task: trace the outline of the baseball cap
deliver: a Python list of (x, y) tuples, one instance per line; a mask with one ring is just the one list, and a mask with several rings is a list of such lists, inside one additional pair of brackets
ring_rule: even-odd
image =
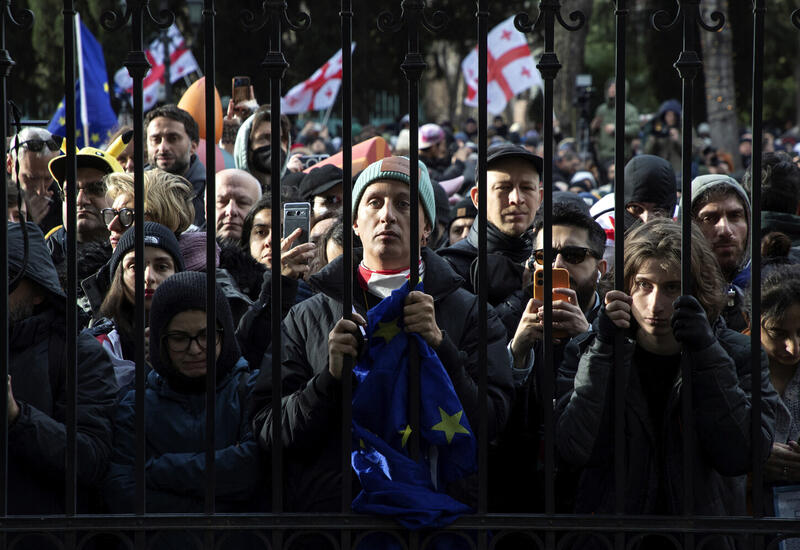
[(530, 162), (535, 168), (540, 177), (543, 171), (543, 159), (520, 146), (508, 143), (501, 144), (490, 146), (487, 152), (487, 167), (491, 167), (493, 163), (504, 159), (517, 158)]
[(418, 146), (420, 150), (426, 149), (445, 139), (445, 134), (443, 129), (438, 124), (429, 123), (419, 127), (419, 142)]
[(300, 184), (300, 193), (304, 200), (310, 200), (315, 196), (320, 194), (342, 183), (343, 179), (343, 170), (332, 164), (329, 164), (313, 169), (306, 174)]

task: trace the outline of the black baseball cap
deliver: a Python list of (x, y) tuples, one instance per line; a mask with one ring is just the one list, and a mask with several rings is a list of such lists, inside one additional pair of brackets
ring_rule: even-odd
[(530, 162), (535, 168), (541, 178), (543, 171), (543, 159), (520, 146), (509, 143), (501, 143), (503, 144), (494, 145), (488, 148), (487, 155), (487, 167), (491, 168), (492, 164), (500, 160), (511, 158), (518, 158)]
[(324, 192), (343, 182), (343, 170), (332, 164), (327, 164), (312, 170), (305, 175), (300, 184), (300, 193), (304, 200), (309, 201), (315, 196)]

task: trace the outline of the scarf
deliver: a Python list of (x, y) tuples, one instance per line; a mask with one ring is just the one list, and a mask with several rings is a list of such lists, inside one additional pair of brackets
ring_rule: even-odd
[[(358, 281), (361, 288), (382, 299), (390, 296), (392, 292), (403, 285), (410, 278), (410, 268), (398, 270), (372, 270), (365, 265), (362, 260), (358, 267)], [(419, 265), (419, 279), (423, 280), (425, 263), (420, 258)]]
[[(527, 231), (521, 235), (516, 237), (509, 236), (501, 232), (492, 222), (487, 224), (487, 243), (488, 253), (493, 254), (500, 254), (510, 259), (514, 262), (520, 264), (530, 257), (532, 250), (532, 241)], [(478, 247), (478, 228), (479, 220), (476, 218), (467, 237), (468, 242), (477, 249)]]

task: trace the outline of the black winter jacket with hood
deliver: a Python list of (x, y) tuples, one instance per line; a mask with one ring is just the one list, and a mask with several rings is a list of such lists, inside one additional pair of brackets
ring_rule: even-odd
[[(10, 325), (9, 344), (9, 371), (14, 397), (20, 409), (19, 417), (8, 429), (9, 455), (7, 494), (10, 514), (63, 514), (65, 510), (65, 474), (66, 432), (65, 419), (67, 400), (66, 390), (65, 323), (65, 298), (43, 237), (36, 224), (28, 223), (29, 255), (24, 271), (26, 277), (45, 289), (47, 296), (42, 304), (36, 307), (33, 315)], [(86, 503), (92, 492), (99, 488), (106, 472), (111, 451), (112, 427), (111, 417), (115, 403), (117, 387), (112, 366), (100, 344), (89, 333), (80, 333), (77, 340), (77, 470), (79, 511), (88, 512)], [(23, 244), (20, 224), (9, 223), (9, 269), (12, 276), (21, 270)]]
[[(726, 328), (719, 319), (713, 326), (717, 341), (702, 351), (685, 353), (692, 366), (692, 400), (696, 442), (691, 471), (694, 488), (693, 513), (703, 516), (746, 515), (746, 475), (752, 468), (753, 445), (760, 445), (759, 454), (764, 462), (769, 454), (773, 439), (777, 395), (770, 383), (766, 354), (761, 350), (761, 389), (762, 395), (761, 442), (752, 442), (750, 423), (752, 393), (749, 338)], [(615, 504), (614, 481), (614, 347), (599, 340), (594, 332), (589, 332), (569, 343), (558, 377), (558, 400), (556, 406), (556, 442), (561, 459), (576, 467), (583, 468), (576, 498), (576, 513), (613, 513)], [(683, 440), (680, 402), (683, 381), (679, 371), (673, 383), (663, 419), (651, 419), (634, 358), (635, 342), (627, 338), (624, 346), (625, 406), (625, 514), (654, 514), (658, 486), (663, 486), (668, 514), (681, 514), (685, 471), (682, 466)], [(716, 538), (706, 547), (716, 549), (734, 548), (733, 540), (726, 538)], [(582, 548), (595, 548), (587, 540)], [(663, 422), (659, 431), (653, 422)]]
[[(343, 260), (340, 256), (310, 279), (319, 293), (293, 307), (283, 321), (283, 337), (281, 434), (286, 466), (284, 476), (287, 511), (331, 511), (339, 509), (341, 484), (340, 450), (341, 384), (328, 371), (328, 335), (342, 315), (342, 282)], [(456, 392), (471, 422), (477, 422), (479, 405), (477, 379), (478, 299), (461, 287), (461, 280), (443, 260), (426, 248), (421, 251), (425, 266), (424, 282), (425, 292), (433, 296), (437, 324), (445, 335), (437, 353), (452, 381)], [(504, 427), (510, 410), (513, 389), (503, 327), (490, 307), (488, 321), (488, 429), (490, 441)], [(254, 396), (254, 430), (262, 447), (268, 450), (272, 446), (271, 372), (263, 369)], [(364, 296), (355, 281), (354, 305), (357, 312), (366, 318)], [(464, 487), (451, 488), (462, 500)], [(357, 249), (355, 263), (360, 262), (361, 251)], [(357, 481), (353, 475), (354, 490), (357, 495)]]

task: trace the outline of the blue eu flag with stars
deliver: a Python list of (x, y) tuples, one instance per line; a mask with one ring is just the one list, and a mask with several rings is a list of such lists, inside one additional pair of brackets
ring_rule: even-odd
[[(107, 73), (102, 47), (84, 24), (80, 22), (78, 26), (78, 37), (83, 69), (83, 78), (76, 81), (76, 143), (79, 148), (90, 146), (98, 148), (106, 142), (118, 121), (111, 105)], [(66, 120), (65, 99), (63, 97), (47, 129), (53, 134), (66, 137)], [(86, 119), (88, 123), (88, 137), (82, 118), (82, 91), (86, 101)]]
[[(470, 507), (444, 493), (445, 486), (477, 471), (476, 439), (448, 374), (434, 351), (419, 334), (403, 332), (403, 304), (410, 291), (406, 283), (368, 312), (368, 351), (354, 368), (357, 383), (352, 402), (353, 438), (352, 464), (363, 489), (353, 501), (353, 509), (358, 512), (390, 516), (409, 529), (446, 526), (463, 514), (473, 512)], [(410, 458), (407, 445), (411, 430), (408, 420), (408, 346), (411, 338), (415, 338), (419, 348), (421, 388), (420, 439), (421, 458), (418, 463)]]

